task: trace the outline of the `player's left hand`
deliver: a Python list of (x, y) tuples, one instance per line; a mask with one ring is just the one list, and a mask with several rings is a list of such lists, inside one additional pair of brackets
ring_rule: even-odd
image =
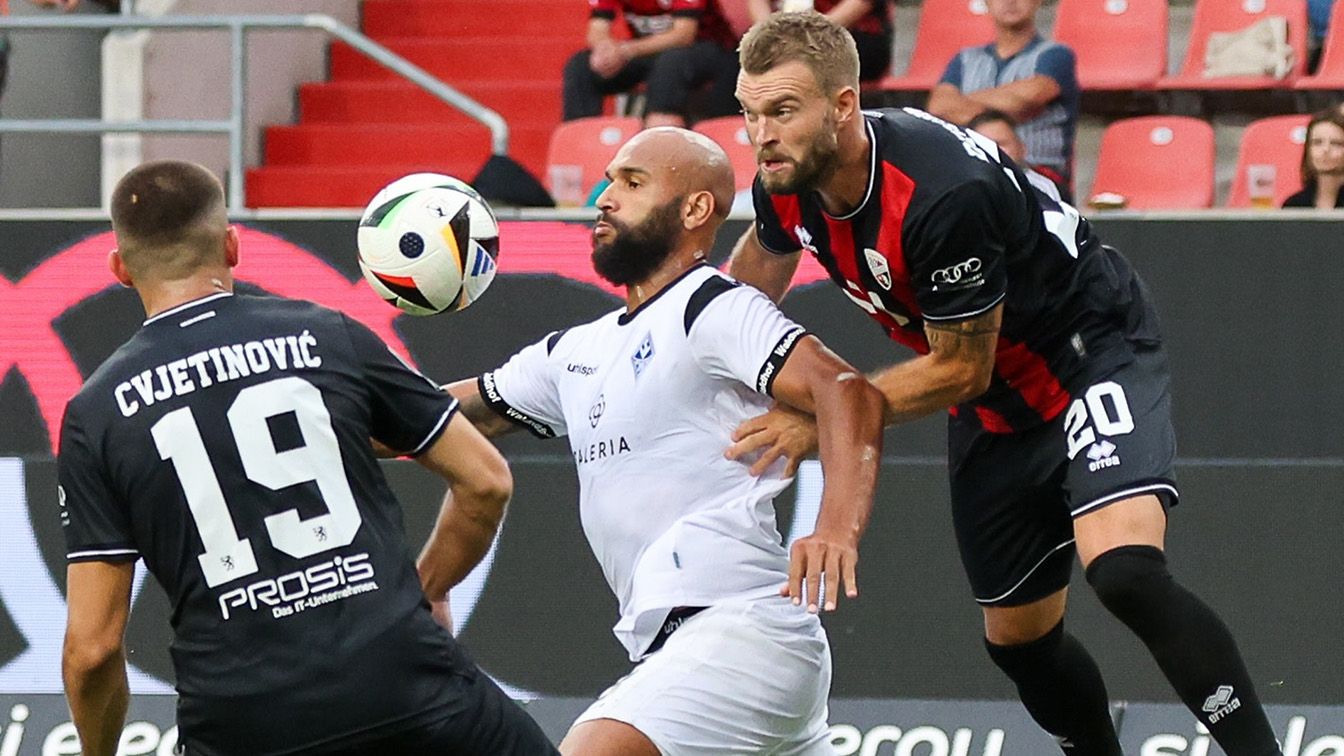
[(737, 427), (732, 436), (734, 442), (724, 454), (728, 459), (738, 460), (758, 450), (764, 450), (749, 471), (754, 476), (762, 475), (781, 456), (787, 460), (785, 476), (794, 476), (801, 460), (815, 453), (818, 447), (818, 434), (815, 420), (812, 416), (783, 405), (777, 404), (766, 413), (746, 420)]
[(857, 544), (852, 537), (833, 535), (818, 531), (794, 542), (790, 552), (789, 581), (781, 588), (780, 595), (791, 598), (796, 606), (806, 601), (808, 612), (816, 613), (823, 602), (826, 612), (837, 608), (837, 598), (842, 587), (847, 598), (853, 599), (858, 597), (856, 570), (858, 558)]

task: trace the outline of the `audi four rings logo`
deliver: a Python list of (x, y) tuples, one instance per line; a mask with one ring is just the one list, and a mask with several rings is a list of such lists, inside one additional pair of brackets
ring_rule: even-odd
[(931, 274), (931, 279), (934, 283), (953, 284), (958, 282), (979, 272), (982, 266), (980, 258), (972, 257), (957, 264), (936, 270)]

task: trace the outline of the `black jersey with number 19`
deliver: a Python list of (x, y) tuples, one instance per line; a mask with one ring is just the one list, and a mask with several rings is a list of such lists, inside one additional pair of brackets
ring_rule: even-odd
[(990, 432), (1005, 433), (1029, 428), (1056, 417), (1070, 402), (1070, 387), (1132, 359), (1127, 341), (1159, 342), (1158, 325), (1141, 283), (1124, 258), (1100, 242), (1074, 208), (1062, 202), (1047, 180), (1022, 172), (986, 137), (961, 129), (921, 111), (907, 108), (864, 112), (871, 157), (868, 186), (859, 207), (839, 218), (825, 212), (815, 194), (770, 195), (757, 177), (753, 190), (759, 242), (769, 251), (785, 255), (807, 248), (846, 295), (885, 328), (890, 337), (923, 354), (930, 350), (924, 332), (925, 321), (958, 321), (978, 316), (1003, 303), (1003, 317), (992, 382), (986, 394), (951, 410), (960, 418), (973, 419)]
[(304, 302), (220, 293), (156, 315), (93, 374), (67, 408), (61, 435), (59, 475), (69, 561), (142, 559), (171, 599), (181, 737), (192, 754), (278, 754), (416, 726), (451, 697), (446, 682), (464, 666), (451, 638), (434, 623), (420, 589), (397, 504), (370, 449), (370, 435), (395, 449), (418, 452), (439, 438), (457, 403), (395, 357), (371, 331), (341, 314)]

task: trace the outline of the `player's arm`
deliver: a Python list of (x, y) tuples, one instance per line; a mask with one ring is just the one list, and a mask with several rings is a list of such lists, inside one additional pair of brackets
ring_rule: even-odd
[[(806, 596), (817, 602), (823, 572), (826, 576), (825, 610), (834, 610), (842, 584), (848, 598), (857, 597), (856, 567), (859, 543), (870, 517), (881, 453), (883, 397), (859, 372), (824, 346), (815, 336), (805, 336), (798, 343), (775, 379), (771, 392), (778, 402), (815, 416), (819, 451), (824, 480), (820, 511), (813, 534), (795, 541), (792, 550), (787, 591), (796, 603)], [(809, 603), (809, 611), (817, 611), (816, 603)]]
[(766, 249), (759, 240), (755, 224), (751, 224), (735, 246), (729, 262), (728, 273), (736, 279), (759, 289), (777, 303), (782, 300), (788, 289), (801, 258), (801, 251), (788, 254), (777, 254)]
[(983, 109), (996, 109), (1008, 114), (1020, 122), (1032, 119), (1061, 94), (1061, 86), (1055, 79), (1045, 75), (1038, 75), (1006, 84), (994, 88), (976, 91), (967, 96), (973, 102), (977, 104)]
[(870, 378), (886, 399), (884, 417), (887, 424), (896, 424), (919, 418), (978, 397), (988, 389), (993, 373), (997, 341), (1002, 319), (1002, 303), (983, 314), (969, 319), (950, 322), (926, 321), (925, 331), (931, 352), (880, 371)]
[(513, 489), (512, 477), (505, 459), (462, 413), (453, 415), (443, 433), (416, 461), (447, 480), (449, 487), (432, 532), (419, 557), (417, 566), (423, 590), (432, 603), (443, 601), (449, 589), (465, 578), (486, 554), (497, 532)]
[(68, 615), (62, 660), (63, 680), (72, 718), (86, 756), (113, 756), (117, 750), (129, 700), (124, 647), (124, 633), (129, 615), (134, 561), (116, 562), (89, 561), (72, 563), (67, 567)]
[(459, 401), (460, 411), (485, 437), (493, 437), (519, 429), (519, 426), (509, 421), (491, 408), (482, 396), (477, 379), (464, 379), (442, 387)]

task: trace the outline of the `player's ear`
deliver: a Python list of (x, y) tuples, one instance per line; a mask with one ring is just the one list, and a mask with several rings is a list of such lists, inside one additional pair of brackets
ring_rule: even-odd
[(834, 103), (836, 111), (836, 124), (844, 124), (858, 116), (860, 109), (859, 95), (855, 87), (845, 86), (837, 93)]
[(703, 226), (713, 217), (715, 209), (713, 194), (707, 191), (700, 191), (689, 194), (683, 204), (682, 213), (684, 227), (688, 230), (694, 230)]
[(239, 264), (240, 258), (240, 237), (236, 226), (231, 225), (227, 227), (225, 238), (225, 252), (227, 265), (231, 268), (235, 267)]
[(131, 289), (134, 285), (131, 275), (119, 253), (119, 250), (115, 248), (109, 252), (108, 259), (108, 265), (109, 269), (118, 282), (123, 286)]

